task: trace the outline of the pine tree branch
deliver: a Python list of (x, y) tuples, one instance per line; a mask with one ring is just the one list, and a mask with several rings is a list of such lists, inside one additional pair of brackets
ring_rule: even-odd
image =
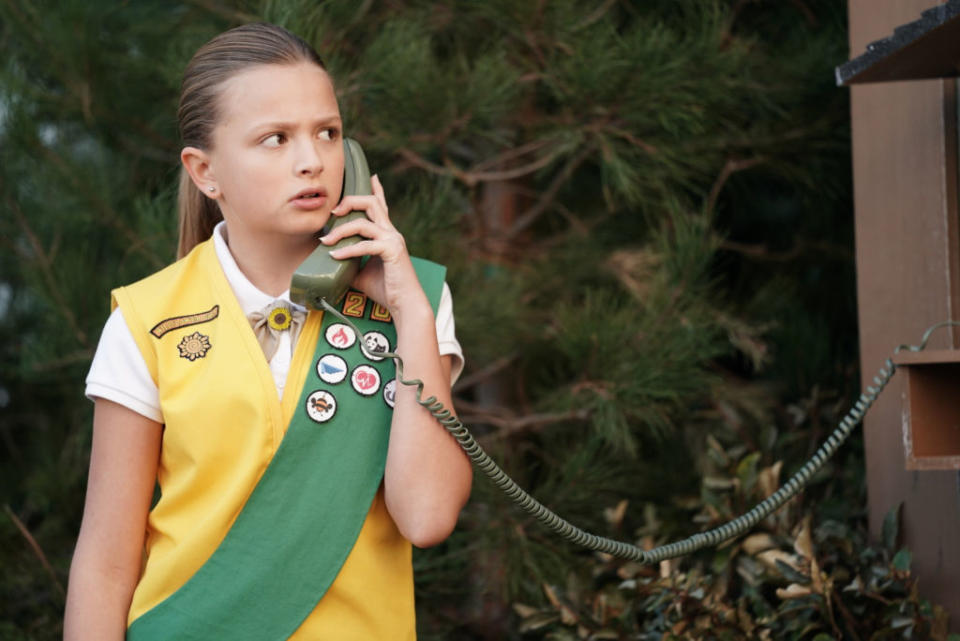
[(453, 392), (460, 392), (486, 380), (499, 372), (512, 363), (516, 357), (516, 352), (502, 357), (481, 369), (466, 376), (457, 381), (453, 388)]
[(765, 157), (759, 156), (753, 158), (740, 160), (733, 158), (728, 158), (721, 171), (712, 186), (707, 199), (706, 208), (707, 213), (713, 212), (718, 197), (723, 187), (732, 175), (732, 174), (755, 166), (765, 161)]
[(554, 178), (551, 183), (534, 206), (518, 216), (516, 220), (506, 234), (507, 239), (513, 238), (534, 223), (543, 213), (549, 209), (560, 190), (576, 170), (595, 150), (595, 146), (591, 143), (582, 147), (578, 153), (574, 155)]
[(601, 19), (618, 0), (606, 0), (601, 5), (583, 20), (572, 28), (572, 32), (578, 32), (590, 26)]
[(104, 220), (120, 232), (129, 244), (129, 249), (137, 252), (146, 258), (157, 269), (164, 267), (166, 262), (148, 250), (140, 235), (123, 222), (122, 218), (104, 201), (89, 189), (87, 184), (81, 181), (75, 172), (71, 171), (66, 160), (60, 155), (34, 137), (36, 145), (60, 172), (77, 192), (84, 194), (89, 202), (102, 214)]
[(446, 176), (453, 176), (471, 188), (482, 182), (504, 181), (524, 176), (533, 173), (549, 164), (560, 154), (560, 150), (556, 149), (535, 161), (513, 169), (498, 171), (483, 171), (465, 170), (450, 163), (446, 166), (438, 165), (429, 161), (410, 149), (403, 147), (396, 151), (410, 163), (431, 173)]
[(514, 159), (540, 149), (549, 144), (549, 140), (535, 140), (531, 142), (508, 150), (498, 155), (483, 161), (474, 165), (471, 171), (483, 171), (493, 167), (501, 166)]
[(608, 132), (627, 141), (632, 144), (642, 149), (646, 152), (652, 155), (658, 153), (657, 147), (638, 138), (628, 131), (618, 127), (608, 124), (602, 127), (603, 131)]
[[(29, 224), (18, 204), (8, 196), (5, 199), (9, 208), (13, 213), (20, 228), (26, 236), (33, 251), (33, 257), (38, 264), (48, 291), (55, 303), (58, 310), (72, 330), (77, 341), (84, 347), (90, 348), (86, 334), (80, 327), (72, 310), (67, 304), (66, 300), (61, 291), (52, 268), (52, 262), (39, 239)], [(31, 256), (20, 249), (20, 253), (29, 260)]]
[(216, 2), (209, 0), (187, 0), (189, 4), (232, 22), (240, 24), (259, 21), (263, 19), (261, 16), (247, 13), (222, 6)]
[(34, 372), (46, 372), (55, 370), (74, 365), (78, 363), (87, 363), (93, 358), (94, 350), (88, 348), (75, 351), (62, 357), (34, 364), (32, 368)]
[(19, 531), (26, 540), (31, 549), (40, 562), (43, 567), (50, 577), (61, 597), (65, 597), (65, 591), (56, 574), (39, 544), (22, 521), (17, 516), (13, 511), (8, 504), (4, 504), (4, 510)]
[(788, 250), (778, 252), (771, 250), (764, 244), (751, 244), (728, 240), (719, 242), (718, 248), (724, 250), (740, 253), (753, 259), (777, 262), (788, 262), (797, 258), (806, 252), (812, 250), (819, 251), (830, 256), (841, 259), (848, 260), (852, 258), (852, 253), (849, 248), (824, 242), (810, 243), (804, 242), (796, 244)]
[(489, 407), (480, 405), (461, 399), (457, 399), (456, 404), (460, 410), (465, 410), (465, 414), (458, 411), (459, 419), (466, 425), (486, 424), (495, 426), (498, 431), (480, 437), (480, 441), (502, 440), (537, 432), (549, 425), (563, 422), (588, 420), (591, 415), (590, 411), (584, 409), (550, 413), (534, 414), (523, 416), (518, 416), (508, 408), (500, 406)]

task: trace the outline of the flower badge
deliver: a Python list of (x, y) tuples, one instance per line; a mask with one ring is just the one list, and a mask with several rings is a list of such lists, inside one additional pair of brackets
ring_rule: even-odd
[(192, 334), (184, 337), (178, 345), (180, 356), (191, 361), (204, 357), (207, 352), (211, 347), (208, 336), (200, 334), (198, 331)]
[(268, 324), (272, 329), (281, 331), (287, 329), (291, 326), (292, 318), (290, 310), (285, 307), (276, 307), (268, 313)]

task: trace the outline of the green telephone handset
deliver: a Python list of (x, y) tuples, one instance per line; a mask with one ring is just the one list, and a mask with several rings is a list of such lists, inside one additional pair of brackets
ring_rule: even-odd
[[(297, 269), (292, 278), (290, 289), (290, 297), (293, 302), (318, 310), (323, 310), (321, 301), (325, 300), (332, 305), (338, 305), (360, 268), (361, 257), (342, 260), (333, 259), (329, 254), (331, 250), (352, 245), (363, 239), (359, 236), (351, 236), (341, 240), (333, 246), (319, 246)], [(371, 195), (371, 179), (367, 161), (359, 144), (354, 139), (344, 138), (344, 178), (342, 196), (353, 195)], [(332, 216), (328, 226), (329, 230), (365, 215), (363, 211), (355, 210), (341, 216)]]

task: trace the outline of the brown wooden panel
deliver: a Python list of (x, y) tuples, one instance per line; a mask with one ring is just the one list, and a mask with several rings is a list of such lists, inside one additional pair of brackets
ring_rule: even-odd
[[(899, 343), (918, 343), (925, 328), (943, 319), (960, 320), (959, 272), (960, 248), (957, 237), (956, 92), (955, 81), (929, 80), (853, 87), (851, 100), (861, 363), (865, 385)], [(919, 575), (921, 593), (950, 610), (952, 630), (960, 630), (960, 497), (956, 472), (906, 471), (901, 423), (906, 378), (897, 375), (864, 421), (871, 532), (878, 537), (883, 517), (891, 507), (903, 501), (903, 534), (914, 555), (914, 572)], [(931, 0), (849, 0), (851, 55), (861, 54), (867, 43), (889, 34), (896, 26), (916, 19)], [(931, 339), (930, 348), (959, 348), (956, 331), (942, 330)]]

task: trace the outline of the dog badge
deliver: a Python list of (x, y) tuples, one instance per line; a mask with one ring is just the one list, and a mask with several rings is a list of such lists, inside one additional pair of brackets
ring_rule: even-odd
[(389, 339), (383, 333), (376, 331), (367, 331), (363, 337), (366, 354), (371, 360), (378, 361), (382, 361), (384, 357), (378, 355), (390, 351), (390, 346)]

